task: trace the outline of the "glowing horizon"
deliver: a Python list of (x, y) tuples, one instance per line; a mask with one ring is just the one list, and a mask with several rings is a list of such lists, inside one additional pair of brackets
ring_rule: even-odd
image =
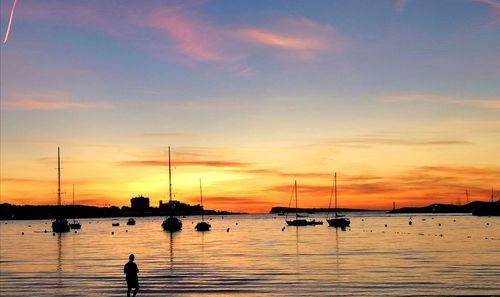
[(129, 206), (129, 199), (140, 194), (149, 197), (153, 206), (168, 198), (167, 145), (173, 147), (173, 187), (177, 201), (198, 204), (198, 179), (203, 179), (205, 209), (265, 213), (273, 206), (288, 206), (294, 179), (298, 181), (299, 207), (328, 207), (333, 172), (338, 172), (339, 208), (391, 209), (394, 200), (398, 207), (428, 205), (434, 203), (465, 203), (465, 189), (469, 191), (469, 200), (489, 201), (492, 189), (497, 193), (500, 188), (500, 48), (500, 0), (430, 1), (381, 1), (377, 3), (322, 1), (306, 6), (298, 2), (253, 1), (249, 3), (188, 1), (182, 2), (87, 1), (83, 4), (56, 0), (41, 2), (1, 0), (3, 8), (1, 16), (2, 34), (8, 42), (1, 44), (1, 177), (0, 202), (19, 204), (55, 204), (57, 177), (55, 165), (57, 145), (62, 148), (62, 184), (68, 205), (74, 183), (77, 204)]

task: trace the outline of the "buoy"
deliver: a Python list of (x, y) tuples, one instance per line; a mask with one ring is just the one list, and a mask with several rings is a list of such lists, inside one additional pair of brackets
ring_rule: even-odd
[(53, 236), (55, 236), (55, 233), (52, 233)]
[(31, 225), (28, 225), (28, 227), (31, 227)]
[(443, 234), (438, 235), (441, 237), (443, 237)]
[(114, 231), (112, 231), (111, 234), (114, 235)]
[(438, 226), (441, 226), (441, 223), (438, 223)]
[(47, 233), (47, 230), (45, 228), (44, 233)]
[(486, 225), (489, 225), (489, 223), (486, 223)]
[(77, 234), (77, 231), (75, 229), (74, 233)]
[(238, 225), (238, 222), (236, 222), (236, 225)]
[(229, 232), (230, 228), (227, 228), (226, 232)]
[(286, 227), (285, 226), (281, 228), (283, 229), (280, 230), (284, 231)]
[(364, 221), (364, 219), (361, 220)]
[(385, 224), (385, 227), (387, 227), (387, 224)]
[(20, 233), (23, 235), (24, 235), (24, 232)]
[(409, 224), (410, 225), (412, 225), (412, 221), (410, 219)]

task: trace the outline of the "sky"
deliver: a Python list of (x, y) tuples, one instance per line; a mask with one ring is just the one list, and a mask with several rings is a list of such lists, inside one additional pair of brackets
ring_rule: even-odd
[(289, 206), (294, 180), (298, 183), (298, 207), (328, 207), (334, 175), (337, 171), (339, 207), (390, 209), (394, 200), (397, 207), (422, 206), (434, 203), (465, 203), (467, 199), (487, 201), (500, 187), (500, 0), (476, 0), (232, 1), (118, 1), (110, 0), (56, 1), (16, 0), (0, 0), (1, 6), (1, 175), (0, 202), (27, 204), (55, 204), (57, 200), (57, 147), (61, 146), (63, 204), (70, 204), (74, 184), (76, 204), (129, 206), (131, 196), (148, 195), (153, 206), (168, 199), (168, 145), (172, 148), (172, 179), (174, 199), (193, 204), (199, 203), (199, 178), (202, 182), (205, 208), (256, 213), (267, 213), (272, 206)]

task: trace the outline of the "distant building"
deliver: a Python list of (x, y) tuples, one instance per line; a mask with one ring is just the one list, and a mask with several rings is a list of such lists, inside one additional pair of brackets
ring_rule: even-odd
[(134, 211), (146, 211), (149, 209), (150, 203), (149, 198), (141, 195), (141, 196), (131, 198), (131, 210)]

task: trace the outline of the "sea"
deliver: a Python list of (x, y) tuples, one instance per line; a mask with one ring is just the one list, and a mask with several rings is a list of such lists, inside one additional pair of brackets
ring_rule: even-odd
[[(139, 268), (140, 291), (137, 296), (399, 296), (500, 295), (500, 217), (478, 217), (468, 214), (426, 215), (393, 215), (382, 212), (348, 213), (352, 225), (345, 230), (336, 229), (325, 224), (316, 226), (287, 227), (284, 216), (268, 215), (209, 216), (205, 218), (212, 226), (211, 232), (197, 232), (194, 228), (200, 217), (184, 217), (182, 231), (171, 233), (163, 231), (161, 225), (163, 217), (137, 217), (135, 226), (126, 226), (127, 218), (81, 219), (82, 229), (63, 234), (52, 234), (49, 220), (15, 221), (0, 221), (0, 296), (126, 296), (126, 285), (123, 267), (132, 253)], [(309, 219), (324, 220), (325, 214), (313, 214)], [(120, 222), (120, 227), (112, 227), (112, 222)]]

